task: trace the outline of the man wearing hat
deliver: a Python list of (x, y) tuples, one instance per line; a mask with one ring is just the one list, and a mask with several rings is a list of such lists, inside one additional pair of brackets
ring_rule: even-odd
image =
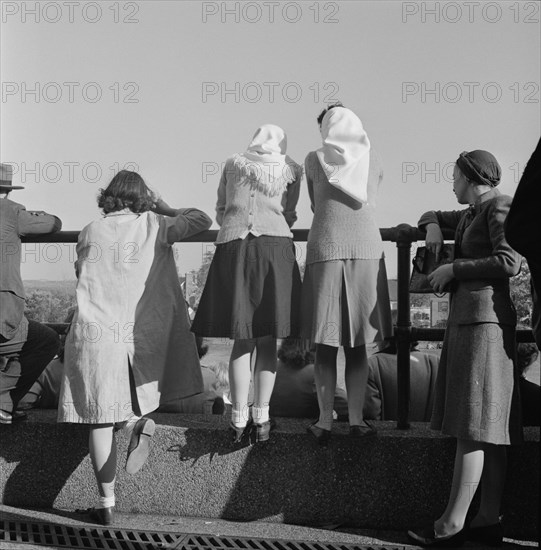
[(59, 349), (59, 337), (55, 331), (40, 323), (26, 319), (24, 315), (25, 295), (20, 271), (21, 255), (21, 236), (35, 234), (52, 233), (60, 230), (62, 224), (58, 217), (39, 211), (28, 211), (21, 205), (8, 199), (10, 191), (24, 188), (12, 185), (12, 166), (0, 163), (0, 352), (0, 424), (10, 424), (25, 417), (25, 413), (16, 410), (18, 402), (27, 392)]

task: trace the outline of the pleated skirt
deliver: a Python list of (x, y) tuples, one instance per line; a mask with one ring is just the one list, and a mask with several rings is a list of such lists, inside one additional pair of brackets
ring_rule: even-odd
[(234, 339), (248, 339), (270, 336), (275, 338), (298, 337), (300, 326), (301, 281), (293, 240), (287, 237), (255, 236), (250, 234), (244, 239), (239, 239), (218, 245), (209, 270), (205, 287), (192, 326), (192, 331), (201, 336), (210, 337), (224, 337)]

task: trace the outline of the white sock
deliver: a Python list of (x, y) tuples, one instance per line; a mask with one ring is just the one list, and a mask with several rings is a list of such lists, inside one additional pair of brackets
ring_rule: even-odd
[(264, 406), (260, 407), (252, 406), (252, 413), (254, 420), (254, 422), (258, 424), (262, 424), (270, 420), (269, 413), (269, 406)]
[(127, 420), (126, 420), (124, 425), (122, 429), (123, 432), (126, 437), (130, 437), (135, 425), (137, 422), (141, 417), (137, 416), (134, 414)]
[(110, 497), (104, 497), (100, 496), (99, 499), (97, 507), (98, 509), (103, 508), (115, 507), (115, 497), (114, 495)]
[(246, 413), (247, 407), (240, 409), (233, 407), (232, 410), (231, 421), (234, 426), (238, 428), (242, 428), (246, 427), (247, 423), (247, 415)]

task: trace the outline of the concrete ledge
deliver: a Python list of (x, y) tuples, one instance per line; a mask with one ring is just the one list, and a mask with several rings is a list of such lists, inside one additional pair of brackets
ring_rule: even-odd
[[(318, 448), (304, 431), (308, 421), (278, 418), (278, 425), (269, 442), (241, 449), (232, 447), (225, 418), (216, 416), (154, 414), (157, 428), (149, 461), (138, 474), (129, 477), (123, 469), (127, 442), (123, 436), (118, 437), (119, 458), (117, 484), (117, 508), (123, 512), (217, 518), (241, 521), (255, 520), (306, 525), (341, 523), (360, 528), (400, 530), (432, 521), (445, 507), (451, 480), (455, 444), (453, 439), (444, 437), (428, 429), (425, 423), (414, 424), (410, 431), (398, 431), (392, 422), (377, 422), (378, 437), (359, 441), (348, 438), (346, 424), (336, 423), (331, 444), (328, 449)], [(96, 486), (88, 454), (87, 427), (80, 425), (57, 425), (55, 411), (31, 411), (27, 422), (12, 426), (0, 425), (0, 487), (3, 504), (20, 507), (71, 509), (95, 505)], [(504, 502), (506, 536), (534, 540), (538, 539), (539, 485), (539, 428), (526, 428), (526, 444), (510, 450), (509, 473)]]

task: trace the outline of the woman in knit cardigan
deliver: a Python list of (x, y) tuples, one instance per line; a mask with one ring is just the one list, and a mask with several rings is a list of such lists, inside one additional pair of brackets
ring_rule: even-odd
[(375, 434), (375, 429), (363, 419), (363, 407), (368, 371), (366, 344), (381, 341), (392, 335), (391, 314), (382, 241), (375, 216), (376, 194), (383, 175), (381, 167), (371, 149), (370, 142), (360, 120), (352, 111), (341, 106), (332, 106), (319, 116), (323, 146), (307, 156), (305, 164), (308, 189), (314, 216), (308, 239), (305, 277), (303, 285), (302, 335), (316, 343), (315, 375), (320, 413), (318, 420), (307, 429), (320, 445), (326, 445), (330, 438), (333, 417), (332, 413), (336, 383), (336, 362), (338, 347), (343, 346), (346, 359), (345, 381), (348, 398), (348, 408), (351, 437), (361, 437)]
[[(438, 255), (443, 241), (441, 228), (455, 229), (455, 258), (453, 262), (439, 267), (428, 277), (435, 291), (440, 293), (448, 283), (452, 284), (450, 311), (444, 341), (437, 380), (431, 427), (457, 439), (453, 479), (447, 507), (440, 517), (425, 529), (409, 531), (409, 536), (415, 543), (425, 546), (459, 546), (467, 539), (494, 545), (501, 544), (503, 536), (499, 516), (506, 471), (506, 446), (522, 442), (522, 433), (517, 370), (515, 364), (515, 336), (516, 312), (509, 295), (509, 278), (517, 274), (520, 268), (521, 257), (508, 245), (504, 235), (504, 222), (511, 204), (511, 198), (502, 194), (495, 188), (500, 182), (501, 170), (497, 160), (489, 152), (478, 150), (459, 155), (453, 174), (453, 189), (459, 204), (470, 204), (470, 208), (458, 211), (425, 213), (417, 225), (426, 231), (426, 247)], [(481, 486), (480, 508), (468, 527), (464, 521), (479, 482)]]
[[(266, 123), (257, 130), (247, 150), (227, 160), (219, 183), (216, 220), (221, 227), (216, 242), (216, 250), (191, 330), (202, 336), (235, 339), (229, 365), (229, 373), (232, 407), (231, 427), (235, 443), (240, 444), (270, 439), (269, 403), (276, 376), (276, 339), (298, 334), (301, 279), (290, 229), (296, 219), (296, 206), (299, 196), (302, 168), (285, 154), (287, 143), (285, 132), (277, 126)], [(251, 411), (248, 406), (248, 396), (254, 350), (256, 354), (254, 373), (254, 402)]]

